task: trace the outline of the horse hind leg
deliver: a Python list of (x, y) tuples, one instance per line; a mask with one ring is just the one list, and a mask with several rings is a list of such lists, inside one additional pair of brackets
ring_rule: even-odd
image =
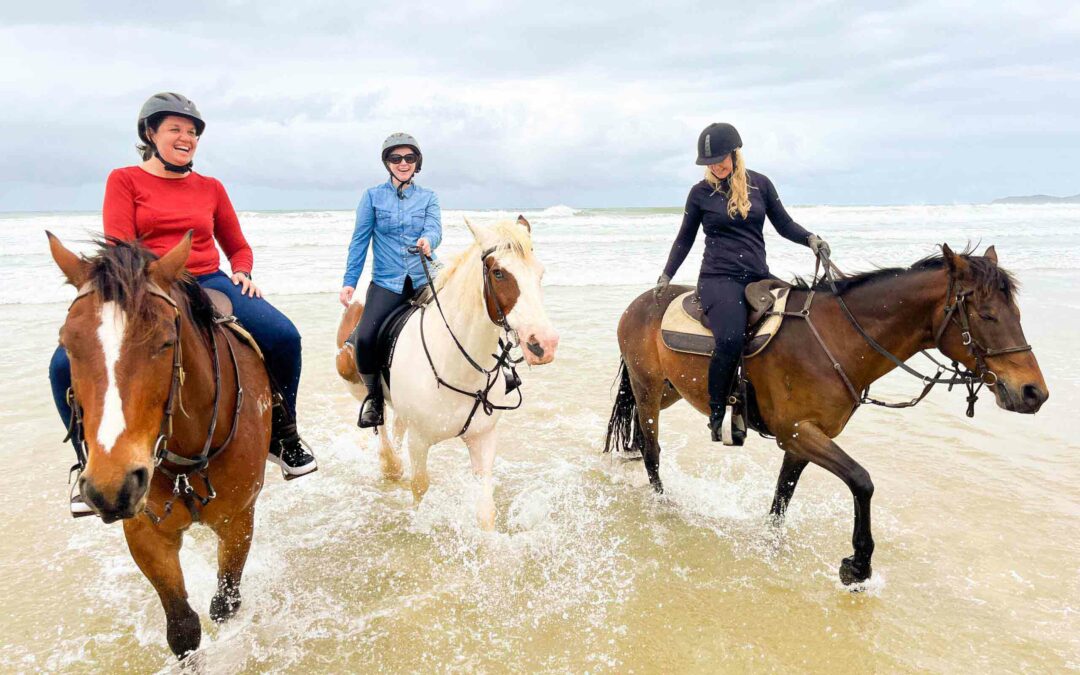
[(242, 574), (251, 545), (254, 521), (254, 504), (243, 512), (213, 527), (219, 539), (218, 554), (218, 579), (217, 592), (211, 600), (210, 609), (210, 616), (213, 621), (220, 623), (232, 617), (238, 610), (241, 604), (240, 585)]
[(840, 579), (846, 585), (862, 582), (872, 575), (871, 560), (875, 545), (871, 533), (871, 499), (875, 488), (867, 471), (847, 454), (813, 423), (803, 421), (785, 439), (782, 447), (800, 457), (826, 469), (845, 482), (854, 497), (853, 555), (843, 560), (839, 570)]
[(781, 469), (778, 478), (774, 498), (770, 512), (776, 524), (782, 523), (791, 499), (802, 473), (809, 460), (800, 458), (790, 452), (785, 452)]
[(636, 411), (641, 437), (641, 454), (651, 485), (656, 493), (663, 493), (664, 489), (659, 473), (660, 447), (658, 438), (659, 432), (659, 417), (664, 391), (667, 387), (666, 382), (662, 381), (656, 385), (648, 384), (631, 377), (631, 384), (636, 401)]
[(166, 616), (167, 627), (166, 636), (170, 648), (176, 656), (181, 658), (198, 649), (201, 639), (201, 628), (198, 614), (189, 605), (179, 554), (183, 536), (181, 531), (163, 532), (151, 524), (145, 515), (124, 521), (124, 531), (131, 555), (140, 569), (157, 591)]

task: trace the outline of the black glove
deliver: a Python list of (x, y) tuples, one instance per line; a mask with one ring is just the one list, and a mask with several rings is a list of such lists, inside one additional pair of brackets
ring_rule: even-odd
[(669, 286), (671, 279), (665, 272), (658, 279), (655, 287), (653, 290), (654, 300), (659, 302), (660, 296)]
[(822, 238), (815, 234), (811, 234), (807, 241), (808, 246), (816, 255), (820, 255), (822, 252), (827, 257), (831, 256), (831, 250), (828, 244)]

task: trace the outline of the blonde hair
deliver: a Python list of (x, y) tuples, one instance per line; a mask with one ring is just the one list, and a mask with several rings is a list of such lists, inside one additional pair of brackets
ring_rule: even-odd
[(750, 202), (748, 194), (748, 181), (744, 158), (741, 149), (735, 149), (734, 154), (733, 170), (728, 180), (729, 190), (725, 193), (722, 188), (722, 181), (718, 179), (709, 167), (705, 167), (705, 179), (708, 184), (713, 187), (713, 194), (722, 193), (727, 199), (727, 210), (729, 217), (735, 218), (736, 214), (745, 219), (750, 209)]

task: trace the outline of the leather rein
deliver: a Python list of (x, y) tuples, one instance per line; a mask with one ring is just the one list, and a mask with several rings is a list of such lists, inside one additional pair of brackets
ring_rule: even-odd
[[(173, 352), (170, 387), (153, 452), (155, 470), (159, 471), (173, 482), (172, 498), (165, 503), (162, 516), (158, 516), (147, 505), (144, 510), (151, 521), (157, 524), (171, 514), (174, 501), (178, 498), (184, 500), (194, 522), (200, 521), (200, 510), (217, 497), (207, 471), (210, 461), (227, 448), (236, 434), (244, 395), (238, 362), (232, 342), (226, 334), (225, 339), (237, 386), (236, 404), (229, 434), (221, 446), (211, 447), (218, 420), (222, 387), (217, 335), (218, 325), (235, 321), (235, 317), (216, 317), (209, 331), (214, 380), (214, 403), (205, 441), (199, 454), (190, 457), (178, 454), (168, 448), (173, 435), (173, 419), (177, 405), (187, 417), (181, 399), (181, 390), (185, 380), (185, 373), (182, 363), (181, 312), (175, 300), (155, 283), (148, 281), (146, 285), (147, 292), (167, 302), (173, 310), (176, 335)], [(77, 452), (79, 463), (71, 469), (84, 470), (86, 465), (86, 445), (81, 410), (72, 388), (68, 389), (67, 396), (72, 412), (65, 441), (77, 436), (80, 446)], [(198, 495), (191, 482), (191, 475), (198, 475), (204, 483), (206, 496)], [(85, 284), (78, 292), (71, 305), (96, 291), (91, 284)]]
[[(968, 391), (966, 417), (974, 417), (974, 407), (983, 386), (995, 386), (999, 378), (986, 362), (986, 358), (1007, 354), (1031, 351), (1032, 347), (1028, 344), (996, 349), (987, 348), (974, 338), (971, 330), (966, 302), (974, 291), (961, 289), (950, 273), (943, 319), (934, 336), (934, 346), (941, 352), (941, 341), (948, 326), (955, 325), (960, 329), (962, 342), (976, 362), (976, 369), (971, 371), (954, 359), (949, 367), (939, 362), (924, 349), (920, 352), (936, 365), (936, 373), (931, 376), (924, 375), (887, 350), (863, 329), (846, 304), (836, 285), (836, 276), (844, 276), (824, 251), (818, 251), (813, 281), (802, 310), (782, 314), (803, 318), (852, 397), (856, 407), (864, 403), (890, 408), (906, 408), (914, 406), (923, 400), (937, 384), (947, 384), (949, 392), (957, 384), (963, 385)], [(830, 351), (810, 318), (810, 307), (816, 292), (813, 288), (821, 280), (826, 281), (847, 320), (868, 345), (895, 365), (923, 382), (925, 386), (918, 396), (908, 401), (893, 403), (878, 400), (869, 396), (869, 384), (859, 393), (855, 388), (840, 363)]]
[[(441, 306), (427, 262), (427, 257), (415, 247), (409, 247), (409, 252), (416, 253), (419, 257), (437, 308), (445, 326), (458, 350), (474, 370), (484, 375), (486, 385), (473, 391), (458, 387), (444, 380), (438, 372), (429, 350), (424, 331), (424, 314), (428, 305), (420, 305), (420, 332), (421, 342), (431, 370), (438, 384), (460, 394), (474, 399), (472, 409), (457, 436), (463, 435), (468, 429), (478, 410), (482, 408), (485, 414), (490, 416), (497, 410), (516, 410), (523, 404), (523, 396), (520, 390), (520, 379), (515, 368), (523, 359), (510, 357), (510, 351), (521, 343), (516, 331), (509, 325), (506, 315), (491, 285), (485, 263), (486, 259), (496, 251), (497, 247), (488, 248), (480, 254), (485, 300), (490, 296), (498, 315), (498, 320), (491, 319), (506, 335), (499, 338), (500, 353), (490, 355), (497, 360), (490, 369), (483, 368), (466, 350), (451, 329)], [(494, 403), (490, 399), (490, 392), (500, 380), (506, 381), (506, 394), (516, 390), (518, 397), (516, 404), (507, 406)]]

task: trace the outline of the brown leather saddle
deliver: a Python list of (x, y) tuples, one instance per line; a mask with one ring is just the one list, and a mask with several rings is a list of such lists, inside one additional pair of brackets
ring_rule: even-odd
[[(710, 356), (714, 344), (713, 335), (696, 291), (691, 290), (675, 298), (665, 312), (661, 325), (661, 332), (665, 345), (675, 351)], [(743, 357), (753, 357), (763, 350), (779, 330), (791, 285), (776, 279), (765, 279), (748, 285), (744, 292), (749, 307), (747, 339)]]
[(239, 322), (233, 315), (233, 309), (231, 301), (226, 294), (211, 288), (203, 288), (205, 293), (212, 303), (215, 313), (215, 322), (223, 325), (230, 329), (234, 334), (253, 349), (260, 359), (265, 361), (264, 355), (253, 337)]

